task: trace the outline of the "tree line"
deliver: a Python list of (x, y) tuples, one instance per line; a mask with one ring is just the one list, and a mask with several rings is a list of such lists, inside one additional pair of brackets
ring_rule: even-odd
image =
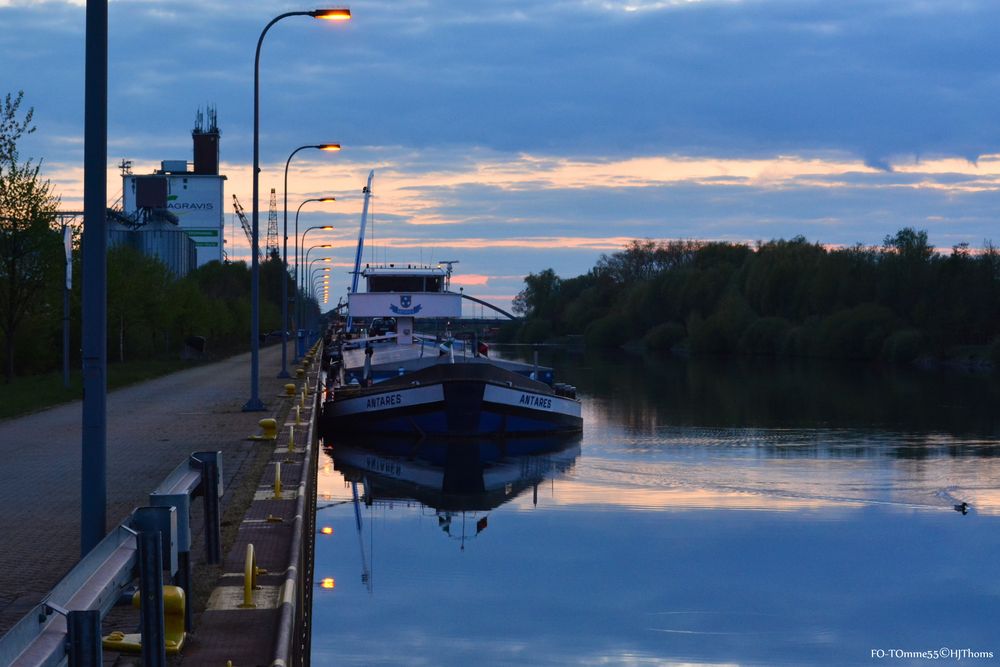
[[(63, 229), (58, 219), (59, 200), (50, 182), (41, 176), (41, 161), (21, 160), (17, 147), (18, 140), (34, 131), (32, 108), (22, 112), (23, 93), (6, 95), (0, 108), (0, 337), (3, 343), (3, 374), (8, 383), (15, 376), (58, 370), (62, 364), (63, 311), (66, 270)], [(177, 356), (191, 336), (203, 337), (211, 354), (231, 353), (248, 348), (251, 316), (250, 270), (244, 262), (204, 264), (184, 277), (175, 277), (164, 263), (128, 246), (109, 247), (107, 258), (107, 308), (108, 360), (114, 362)], [(282, 261), (272, 257), (260, 264), (260, 328), (262, 332), (281, 328)], [(70, 366), (79, 366), (81, 341), (81, 258), (79, 229), (74, 229), (72, 248), (72, 288), (70, 294)], [(319, 315), (317, 301), (300, 294), (309, 318)]]
[(976, 251), (961, 243), (948, 253), (935, 252), (926, 232), (904, 227), (877, 247), (829, 248), (801, 237), (749, 244), (716, 242), (633, 240), (621, 251), (602, 256), (588, 273), (564, 280), (549, 269), (528, 276), (513, 305), (524, 320), (506, 334), (522, 342), (538, 342), (566, 335), (581, 335), (588, 347), (613, 347), (639, 342), (647, 349), (707, 353), (866, 359), (911, 362), (919, 358), (949, 358), (959, 350), (974, 347), (1000, 353), (1000, 252), (989, 242)]

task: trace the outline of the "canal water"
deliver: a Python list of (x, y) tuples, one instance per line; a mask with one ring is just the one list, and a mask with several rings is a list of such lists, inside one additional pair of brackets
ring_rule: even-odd
[(386, 665), (745, 664), (749, 665), (1000, 664), (1000, 423), (996, 417), (1000, 388), (992, 376), (879, 368), (863, 365), (557, 354), (542, 357), (583, 396), (585, 423), (583, 436), (564, 442), (473, 443), (462, 450), (443, 444), (332, 442), (320, 459), (312, 649), (313, 664)]

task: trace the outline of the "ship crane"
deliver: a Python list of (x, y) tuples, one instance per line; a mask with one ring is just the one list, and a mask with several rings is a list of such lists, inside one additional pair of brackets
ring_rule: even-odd
[[(372, 193), (372, 182), (375, 170), (371, 170), (367, 180), (367, 184), (363, 189), (364, 196), (360, 227), (353, 272), (352, 283), (350, 290), (352, 294), (357, 292), (361, 268), (360, 267), (362, 258), (364, 243), (365, 229), (368, 215), (369, 203)], [(349, 312), (346, 324), (346, 330), (349, 334), (352, 330), (352, 318)]]

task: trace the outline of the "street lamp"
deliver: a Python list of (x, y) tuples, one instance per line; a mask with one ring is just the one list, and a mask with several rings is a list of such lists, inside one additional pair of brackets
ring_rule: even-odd
[[(305, 237), (310, 231), (317, 230), (332, 231), (335, 227), (328, 225), (321, 226), (313, 226), (308, 228), (302, 233), (301, 238), (304, 246)], [(298, 286), (298, 273), (297, 271), (300, 257), (296, 254), (296, 280)], [(328, 244), (322, 247), (331, 247), (333, 246)], [(327, 201), (325, 199), (320, 201)], [(331, 200), (334, 198), (328, 198)]]
[[(313, 263), (320, 262), (332, 263), (332, 258), (317, 258), (307, 264), (307, 271)], [(304, 271), (303, 274), (303, 280), (302, 293), (306, 294), (306, 275), (312, 275)], [(328, 243), (320, 246), (314, 246), (306, 252), (308, 262), (308, 252), (315, 247), (329, 247)], [(315, 296), (314, 292), (310, 289), (309, 296)], [(330, 270), (328, 266), (326, 270)]]
[[(314, 272), (312, 269), (312, 264), (319, 262), (324, 262), (328, 263), (332, 262), (332, 258), (318, 258), (311, 261), (307, 266), (310, 272), (309, 274), (310, 278), (313, 278), (312, 273)], [(330, 267), (323, 267), (329, 270), (330, 270)]]
[[(297, 292), (299, 288), (299, 249), (298, 226), (299, 213), (305, 204), (311, 202), (333, 202), (337, 200), (333, 197), (323, 197), (321, 198), (312, 198), (304, 200), (299, 206), (296, 211), (295, 220), (295, 250), (296, 252), (294, 281)], [(304, 354), (304, 341), (300, 341), (300, 345), (301, 349), (296, 349), (296, 357), (301, 354)], [(297, 307), (297, 316), (298, 320), (302, 320), (302, 314), (301, 307)], [(321, 228), (333, 230), (333, 226), (324, 226)], [(308, 230), (302, 234), (303, 240)]]
[(332, 9), (327, 8), (308, 11), (286, 12), (275, 17), (265, 26), (260, 35), (256, 47), (254, 67), (253, 151), (252, 187), (251, 306), (251, 397), (243, 407), (243, 411), (263, 411), (265, 407), (259, 396), (259, 257), (259, 146), (259, 65), (261, 49), (264, 38), (271, 26), (282, 19), (292, 16), (308, 16), (319, 19), (344, 21), (351, 18), (350, 10), (345, 8)]
[[(330, 271), (329, 267), (319, 268), (315, 270), (311, 273), (312, 285), (312, 293), (314, 297), (318, 296), (317, 284), (323, 284), (327, 286), (329, 285), (329, 274), (325, 272)], [(321, 275), (323, 279), (321, 283), (316, 282)]]
[[(331, 271), (332, 269), (328, 267), (325, 267), (321, 269), (317, 269), (314, 273), (321, 271)], [(325, 259), (321, 259), (313, 260), (313, 264), (318, 261), (330, 262), (333, 261), (327, 258)], [(315, 292), (311, 289), (309, 293), (310, 298), (315, 299)], [(303, 296), (306, 292), (303, 288)], [(317, 300), (317, 307), (318, 305), (318, 298)]]
[[(307, 267), (307, 271), (312, 264), (317, 261), (332, 262), (332, 258), (318, 258), (310, 262), (309, 255), (312, 249), (323, 248), (332, 248), (332, 244), (321, 244), (312, 246), (306, 251), (304, 263)], [(306, 271), (303, 271), (302, 282), (302, 288), (306, 288)]]
[[(340, 143), (326, 143), (324, 144), (303, 145), (297, 148), (291, 153), (286, 161), (284, 173), (283, 253), (282, 306), (283, 325), (282, 330), (282, 361), (281, 370), (277, 377), (282, 378), (290, 378), (287, 368), (287, 343), (289, 323), (287, 284), (288, 271), (287, 250), (288, 171), (291, 159), (298, 152), (304, 149), (312, 148), (324, 151), (341, 151)], [(296, 237), (297, 235), (297, 218), (296, 214)]]

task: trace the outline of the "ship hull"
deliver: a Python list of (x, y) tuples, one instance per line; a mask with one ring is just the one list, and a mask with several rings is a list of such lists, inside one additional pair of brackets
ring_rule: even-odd
[(557, 395), (546, 385), (488, 364), (459, 364), (438, 365), (366, 388), (337, 388), (332, 401), (325, 402), (322, 420), (324, 438), (340, 433), (353, 433), (447, 437), (520, 436), (569, 433), (582, 431), (581, 403), (574, 398)]

